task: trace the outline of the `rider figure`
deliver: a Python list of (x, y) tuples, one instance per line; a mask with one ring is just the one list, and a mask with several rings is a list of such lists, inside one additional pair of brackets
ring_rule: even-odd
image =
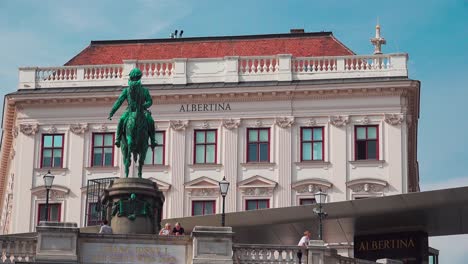
[[(124, 88), (122, 92), (117, 100), (114, 104), (108, 118), (110, 121), (114, 114), (120, 107), (126, 99), (128, 104), (127, 108), (122, 115), (119, 121), (117, 129), (117, 136), (115, 141), (115, 145), (120, 148), (120, 142), (123, 132), (123, 127), (130, 111), (136, 111), (136, 102), (130, 96), (129, 92), (129, 88), (135, 85), (141, 85), (141, 81), (142, 73), (139, 68), (135, 68), (131, 70), (129, 75), (128, 88)], [(152, 104), (152, 100), (151, 96), (148, 91), (145, 87), (141, 87), (143, 91), (144, 95), (144, 101), (143, 105), (145, 117), (148, 123), (148, 128), (149, 136), (151, 141), (150, 145), (153, 149), (157, 144), (155, 137), (155, 132), (154, 121), (148, 109)]]

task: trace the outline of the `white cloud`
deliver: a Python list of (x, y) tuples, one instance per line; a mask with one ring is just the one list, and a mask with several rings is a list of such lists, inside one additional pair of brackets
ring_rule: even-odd
[(441, 189), (454, 188), (459, 187), (468, 186), (468, 176), (463, 176), (465, 177), (460, 177), (448, 179), (446, 178), (441, 178), (440, 181), (435, 181), (424, 183), (423, 181), (421, 184), (421, 191), (427, 191)]

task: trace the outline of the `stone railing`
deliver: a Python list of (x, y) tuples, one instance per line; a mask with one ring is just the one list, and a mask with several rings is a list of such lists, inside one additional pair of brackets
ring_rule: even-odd
[[(270, 245), (240, 244), (234, 244), (233, 247), (233, 259), (235, 264), (248, 264), (267, 263), (290, 264), (294, 264), (298, 263), (297, 251), (301, 248), (297, 246)], [(307, 263), (306, 254), (302, 258), (302, 263)]]
[(375, 264), (376, 262), (366, 260), (351, 258), (337, 255), (337, 256), (328, 257), (331, 259), (329, 263), (344, 264)]
[(35, 233), (26, 233), (28, 234), (6, 235), (0, 235), (0, 250), (1, 254), (0, 259), (0, 263), (13, 263), (21, 261), (25, 262), (34, 261), (35, 259), (36, 250), (37, 238)]
[(362, 78), (371, 77), (407, 77), (407, 54), (364, 55), (317, 57), (309, 57), (295, 58), (288, 54), (278, 54), (280, 55), (241, 57), (236, 56), (220, 58), (202, 58), (196, 59), (177, 58), (170, 60), (150, 60), (146, 61), (124, 60), (123, 64), (107, 65), (92, 65), (49, 67), (23, 67), (19, 69), (19, 89), (50, 88), (79, 87), (112, 86), (126, 85), (129, 71), (137, 66), (143, 73), (143, 80), (145, 84), (176, 84), (225, 82), (230, 83), (266, 81), (282, 81), (332, 79)]

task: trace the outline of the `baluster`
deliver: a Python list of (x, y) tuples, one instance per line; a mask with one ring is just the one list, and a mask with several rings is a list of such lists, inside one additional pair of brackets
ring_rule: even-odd
[(275, 71), (279, 71), (279, 61), (276, 57), (275, 62)]
[(332, 68), (331, 63), (331, 59), (327, 59), (328, 64), (327, 71), (331, 71)]
[(274, 59), (270, 59), (269, 70), (269, 72), (274, 72)]
[(166, 67), (165, 74), (165, 76), (169, 76), (170, 70), (170, 68), (169, 70), (170, 64), (169, 63), (165, 63)]
[(386, 60), (386, 69), (390, 69), (391, 68), (390, 57), (387, 57)]

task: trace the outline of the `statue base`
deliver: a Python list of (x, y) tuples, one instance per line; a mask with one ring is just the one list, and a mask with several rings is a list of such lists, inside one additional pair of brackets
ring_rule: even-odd
[(165, 199), (163, 193), (158, 188), (156, 183), (148, 179), (136, 178), (121, 178), (113, 180), (106, 190), (103, 199), (103, 203), (107, 203), (107, 219), (111, 219), (110, 223), (114, 234), (157, 234), (160, 229), (162, 207)]

